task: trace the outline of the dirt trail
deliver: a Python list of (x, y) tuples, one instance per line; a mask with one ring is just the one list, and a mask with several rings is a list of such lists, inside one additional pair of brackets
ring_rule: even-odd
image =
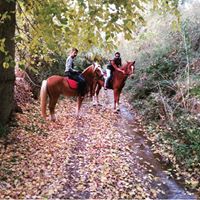
[[(82, 108), (82, 118), (77, 125), (77, 132), (69, 136), (69, 139), (71, 155), (66, 165), (66, 171), (68, 172), (67, 181), (62, 189), (52, 196), (54, 198), (71, 198), (82, 199), (88, 198), (92, 199), (125, 198), (131, 198), (142, 199), (146, 198), (185, 199), (195, 199), (195, 197), (186, 193), (183, 188), (177, 185), (174, 180), (168, 177), (152, 154), (147, 142), (138, 132), (141, 128), (136, 117), (127, 102), (126, 104), (124, 98), (121, 110), (118, 114), (114, 114), (112, 109), (113, 105), (112, 91), (102, 91), (101, 96), (101, 100), (102, 106), (92, 108), (85, 104)], [(88, 117), (90, 119), (84, 120)]]
[(17, 115), (18, 124), (13, 127), (13, 131), (9, 136), (9, 143), (6, 148), (0, 142), (1, 158), (0, 173), (2, 176), (0, 180), (0, 199), (11, 198), (17, 199), (22, 198), (51, 198), (66, 199), (70, 198), (77, 199), (108, 199), (112, 198), (147, 199), (163, 198), (168, 199), (195, 199), (195, 197), (187, 194), (184, 190), (168, 177), (151, 153), (148, 143), (142, 136), (138, 134), (142, 129), (139, 124), (140, 119), (132, 112), (128, 103), (123, 99), (121, 105), (121, 112), (118, 114), (114, 114), (112, 109), (113, 105), (112, 91), (101, 92), (101, 100), (103, 106), (93, 107), (91, 101), (86, 99), (82, 106), (82, 117), (79, 121), (75, 117), (75, 111), (76, 103), (74, 100), (67, 98), (59, 102), (56, 108), (57, 116), (57, 122), (53, 123), (49, 121), (45, 122), (40, 118), (39, 111), (39, 104), (33, 105), (22, 114)]

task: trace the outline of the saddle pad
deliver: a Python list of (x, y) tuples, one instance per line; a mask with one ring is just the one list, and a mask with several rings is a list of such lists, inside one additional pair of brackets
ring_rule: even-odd
[(74, 89), (78, 89), (78, 84), (75, 80), (71, 79), (70, 79), (66, 77), (67, 78), (64, 78), (68, 83), (70, 87), (70, 88)]

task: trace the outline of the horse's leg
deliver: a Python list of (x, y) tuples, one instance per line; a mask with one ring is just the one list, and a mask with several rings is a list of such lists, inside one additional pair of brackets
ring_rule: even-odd
[(117, 105), (117, 111), (120, 111), (119, 104), (120, 96), (122, 89), (121, 87), (119, 90), (118, 88), (118, 94), (117, 103), (116, 107)]
[(97, 86), (96, 93), (95, 91), (96, 103), (97, 105), (101, 105), (99, 102), (99, 93), (102, 87), (98, 82)]
[(90, 90), (89, 94), (91, 100), (93, 97), (94, 91), (94, 87), (95, 83), (94, 82), (91, 86), (90, 84), (90, 89), (89, 92)]
[(55, 113), (55, 106), (57, 102), (59, 96), (58, 95), (56, 96), (50, 96), (49, 99), (49, 103), (50, 117), (51, 121), (55, 121), (56, 120)]
[(96, 106), (96, 96), (94, 96), (96, 95), (92, 96), (92, 101), (93, 103), (92, 102), (93, 106)]
[(81, 105), (84, 98), (85, 97), (78, 96), (77, 101), (77, 105), (76, 116), (79, 117), (79, 114)]
[(40, 92), (40, 98), (41, 112), (42, 117), (46, 118), (46, 111), (47, 97), (47, 80), (44, 80), (43, 79), (42, 84)]
[(96, 85), (96, 89), (94, 94), (95, 94), (94, 98), (92, 99), (95, 101), (96, 105), (101, 105), (99, 102), (99, 93), (102, 87), (104, 87), (104, 81), (100, 80), (98, 81), (97, 81)]
[(120, 110), (119, 107), (119, 101), (120, 91), (118, 89), (114, 89), (114, 111), (116, 112)]
[(94, 81), (92, 87), (91, 95), (92, 97), (93, 106), (97, 105), (96, 104), (96, 88), (98, 84), (96, 81)]

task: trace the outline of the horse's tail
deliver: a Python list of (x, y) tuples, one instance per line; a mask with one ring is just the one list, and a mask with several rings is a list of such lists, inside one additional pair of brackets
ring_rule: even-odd
[(46, 117), (46, 112), (47, 98), (47, 80), (43, 80), (42, 83), (42, 84), (40, 92), (40, 100), (41, 110), (41, 114), (45, 119)]

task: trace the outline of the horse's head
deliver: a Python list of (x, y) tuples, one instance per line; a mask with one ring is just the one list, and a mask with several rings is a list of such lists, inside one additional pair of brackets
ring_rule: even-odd
[(82, 73), (82, 74), (84, 77), (85, 78), (89, 81), (92, 81), (90, 80), (94, 79), (98, 80), (103, 78), (103, 72), (100, 65), (97, 63), (93, 63), (93, 64), (86, 68)]
[(100, 64), (99, 64), (95, 62), (96, 63), (93, 63), (92, 67), (93, 65), (93, 72), (96, 79), (102, 79), (104, 75), (101, 67)]
[(129, 76), (130, 75), (134, 73), (135, 67), (135, 61), (127, 61), (127, 63), (120, 69), (123, 69), (125, 71), (125, 75)]

